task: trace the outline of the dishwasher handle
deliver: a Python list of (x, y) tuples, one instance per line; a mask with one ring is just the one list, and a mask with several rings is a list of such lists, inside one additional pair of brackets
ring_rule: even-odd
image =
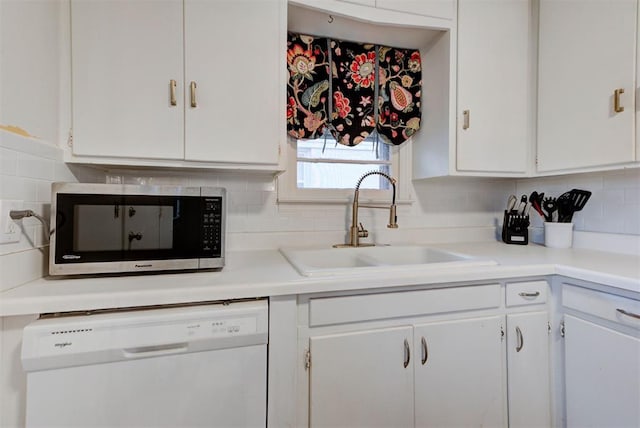
[(167, 355), (186, 352), (188, 349), (188, 342), (181, 342), (179, 343), (175, 343), (128, 348), (122, 349), (124, 356), (131, 359), (136, 358), (142, 358)]

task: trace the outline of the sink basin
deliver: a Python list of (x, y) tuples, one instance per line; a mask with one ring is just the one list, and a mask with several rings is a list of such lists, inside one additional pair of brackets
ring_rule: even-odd
[(469, 266), (496, 265), (495, 261), (441, 250), (423, 246), (374, 246), (372, 247), (340, 248), (281, 248), (280, 251), (295, 269), (304, 276), (325, 276), (369, 273), (413, 269), (430, 269)]

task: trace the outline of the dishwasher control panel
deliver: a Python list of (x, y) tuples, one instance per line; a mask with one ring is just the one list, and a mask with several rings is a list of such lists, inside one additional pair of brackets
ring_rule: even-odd
[(23, 338), (22, 359), (25, 370), (41, 370), (54, 366), (58, 367), (67, 365), (90, 364), (107, 361), (152, 357), (160, 355), (202, 351), (268, 343), (268, 304), (266, 300), (256, 300), (229, 303), (116, 312), (90, 315), (49, 318), (36, 321), (25, 328)]

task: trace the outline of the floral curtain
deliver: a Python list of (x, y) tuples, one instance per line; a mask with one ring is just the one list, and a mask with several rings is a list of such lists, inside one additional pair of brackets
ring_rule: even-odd
[(312, 139), (323, 135), (328, 124), (328, 111), (327, 100), (329, 92), (329, 72), (328, 39), (289, 33), (287, 43), (287, 61), (289, 77), (287, 91), (287, 131), (292, 137), (301, 139), (305, 138)]
[(289, 33), (287, 45), (287, 63), (289, 75), (287, 99), (287, 125), (289, 136), (300, 139), (316, 139), (329, 131), (339, 144), (354, 146), (374, 132), (384, 143), (397, 145), (403, 143), (419, 129), (421, 113), (421, 64), (419, 51), (381, 46)]
[(421, 96), (421, 64), (419, 51), (386, 47), (380, 47), (378, 55), (379, 63), (379, 95), (378, 99), (379, 107), (379, 112), (376, 125), (376, 129), (382, 140), (389, 144), (399, 145), (413, 135), (420, 128)]

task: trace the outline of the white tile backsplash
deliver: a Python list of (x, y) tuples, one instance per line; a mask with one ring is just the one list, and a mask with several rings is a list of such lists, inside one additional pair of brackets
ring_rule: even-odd
[[(229, 197), (227, 230), (228, 234), (227, 250), (278, 248), (282, 246), (327, 245), (344, 241), (350, 221), (350, 200), (340, 204), (278, 204), (274, 178), (265, 174), (163, 170), (114, 170), (106, 172), (77, 165), (65, 165), (60, 148), (37, 140), (25, 139), (0, 131), (0, 199), (23, 199), (25, 207), (49, 218), (50, 186), (52, 181), (83, 182), (117, 182), (139, 184), (207, 186), (225, 186)], [(508, 194), (529, 194), (534, 190), (555, 196), (573, 188), (582, 188), (594, 192), (585, 209), (574, 216), (575, 230), (582, 231), (640, 235), (640, 170), (620, 171), (525, 179), (498, 179), (452, 178), (412, 182), (413, 203), (398, 206), (398, 221), (400, 228), (396, 230), (387, 229), (388, 211), (362, 208), (360, 212), (360, 219), (370, 232), (371, 240), (388, 243), (441, 242), (453, 239), (474, 241), (495, 239)], [(24, 234), (20, 243), (0, 245), (0, 291), (46, 275), (47, 237), (44, 228), (33, 218), (23, 220)], [(533, 228), (542, 228), (542, 219), (533, 215)]]
[[(62, 150), (41, 140), (26, 138), (4, 131), (0, 131), (0, 199), (23, 200), (23, 209), (29, 209), (48, 220), (50, 216), (51, 183), (55, 181), (104, 181), (104, 174), (85, 167), (73, 167), (74, 171), (63, 162)], [(37, 219), (31, 217), (20, 220), (22, 233), (20, 242), (0, 245), (0, 291), (8, 289), (43, 276), (47, 273), (48, 245), (48, 232)]]
[[(517, 195), (525, 194), (529, 195), (532, 191), (545, 192), (545, 196), (559, 196), (563, 193), (574, 188), (592, 191), (592, 195), (583, 210), (575, 214), (573, 219), (575, 231), (640, 235), (640, 168), (635, 168), (615, 171), (586, 173), (554, 177), (535, 178), (518, 180), (516, 184)], [(542, 227), (542, 221), (538, 216), (534, 216), (533, 227)]]

